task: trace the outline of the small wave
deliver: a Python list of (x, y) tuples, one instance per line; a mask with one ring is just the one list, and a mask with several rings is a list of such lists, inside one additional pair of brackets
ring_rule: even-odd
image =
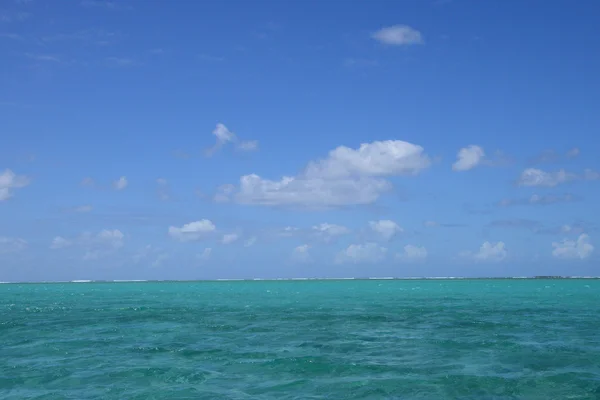
[(130, 280), (113, 280), (112, 282), (118, 283), (119, 282), (147, 282), (147, 280), (139, 280), (134, 279)]

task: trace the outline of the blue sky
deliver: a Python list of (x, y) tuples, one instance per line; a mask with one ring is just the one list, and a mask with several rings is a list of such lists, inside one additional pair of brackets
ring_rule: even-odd
[(516, 276), (550, 274), (600, 275), (598, 244), (600, 183), (600, 110), (599, 2), (589, 1), (471, 1), (463, 0), (339, 2), (331, 1), (75, 1), (1, 0), (0, 13), (0, 281), (95, 279), (185, 279), (362, 276)]

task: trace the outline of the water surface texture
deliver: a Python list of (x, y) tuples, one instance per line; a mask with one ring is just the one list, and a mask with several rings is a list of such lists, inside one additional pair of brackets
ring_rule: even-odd
[(0, 399), (454, 399), (600, 399), (600, 280), (571, 280), (357, 281), (328, 281), (16, 284), (0, 285)]

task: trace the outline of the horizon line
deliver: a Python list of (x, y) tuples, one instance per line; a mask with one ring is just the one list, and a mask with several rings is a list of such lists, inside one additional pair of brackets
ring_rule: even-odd
[(352, 280), (359, 280), (363, 281), (370, 280), (544, 280), (577, 279), (600, 279), (600, 276), (542, 276), (488, 277), (459, 277), (450, 276), (446, 277), (438, 276), (436, 277), (317, 277), (275, 278), (226, 278), (204, 279), (151, 279), (147, 280), (141, 279), (116, 279), (112, 280), (106, 279), (92, 280), (82, 279), (63, 281), (18, 281), (12, 282), (4, 281), (0, 281), (0, 284), (46, 284), (69, 283), (145, 283), (168, 282), (253, 282), (267, 281), (269, 282), (276, 281), (319, 281)]

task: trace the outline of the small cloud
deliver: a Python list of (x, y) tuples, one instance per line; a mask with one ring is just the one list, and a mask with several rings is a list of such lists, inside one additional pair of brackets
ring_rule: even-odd
[(517, 185), (521, 186), (538, 187), (554, 187), (564, 183), (576, 181), (591, 181), (600, 180), (600, 173), (587, 168), (582, 174), (571, 173), (561, 169), (557, 171), (551, 172), (544, 171), (536, 168), (526, 168), (521, 174), (517, 181)]
[(389, 27), (383, 28), (372, 34), (372, 38), (380, 42), (388, 45), (401, 46), (421, 44), (424, 44), (424, 40), (421, 33), (417, 30), (407, 25), (395, 25)]
[(235, 186), (231, 184), (226, 184), (219, 186), (216, 193), (213, 197), (213, 201), (217, 202), (218, 203), (225, 203), (230, 201), (231, 200), (231, 196), (235, 190)]
[(580, 152), (580, 148), (575, 147), (567, 151), (564, 155), (554, 150), (545, 150), (530, 160), (530, 164), (536, 165), (543, 164), (551, 164), (573, 159), (579, 156)]
[(75, 209), (72, 210), (77, 213), (87, 213), (92, 211), (93, 209), (94, 208), (90, 205), (84, 205), (73, 208)]
[(370, 221), (369, 225), (372, 231), (373, 231), (386, 241), (388, 241), (392, 238), (398, 233), (404, 232), (403, 230), (396, 222), (389, 220), (380, 220), (378, 221)]
[(205, 237), (214, 232), (215, 232), (216, 228), (214, 224), (209, 220), (204, 219), (186, 224), (181, 227), (177, 227), (171, 226), (168, 230), (168, 234), (175, 239), (182, 241), (182, 242), (199, 240)]
[(132, 58), (122, 57), (107, 57), (105, 60), (107, 65), (109, 66), (116, 67), (129, 67), (134, 66), (138, 64), (136, 60)]
[(51, 243), (50, 248), (55, 250), (70, 247), (82, 248), (85, 252), (83, 258), (85, 260), (91, 260), (100, 258), (112, 254), (124, 246), (125, 235), (119, 230), (104, 229), (96, 234), (85, 232), (78, 236), (70, 239), (60, 236), (56, 236)]
[(125, 176), (121, 176), (117, 181), (113, 182), (113, 185), (114, 189), (118, 190), (122, 190), (126, 188), (128, 185), (128, 181), (126, 177)]
[(578, 155), (579, 157), (580, 152), (579, 148), (575, 148), (577, 147), (570, 149), (566, 154), (566, 158), (571, 159), (576, 158)]
[(562, 203), (567, 203), (577, 201), (581, 199), (575, 195), (569, 194), (552, 194), (542, 195), (534, 194), (528, 198), (512, 199), (505, 199), (499, 202), (498, 206), (502, 207), (506, 207), (524, 205), (550, 205)]
[(255, 236), (253, 236), (246, 240), (245, 244), (244, 242), (244, 247), (250, 247), (254, 245), (257, 241), (257, 237)]
[(2, 38), (14, 40), (23, 40), (23, 36), (15, 33), (0, 33), (0, 38)]
[(56, 55), (46, 54), (38, 54), (26, 53), (25, 56), (36, 61), (49, 62), (60, 63), (61, 61), (60, 57)]
[(253, 140), (249, 141), (245, 141), (240, 143), (237, 147), (238, 149), (242, 151), (249, 152), (258, 150), (258, 141), (256, 140)]
[(149, 53), (153, 55), (162, 55), (166, 52), (161, 48), (150, 49)]
[(387, 248), (381, 246), (375, 243), (368, 243), (364, 244), (353, 244), (337, 254), (335, 261), (338, 264), (351, 263), (355, 264), (366, 263), (377, 263), (383, 261), (387, 253)]
[(12, 170), (6, 169), (0, 175), (0, 202), (5, 201), (12, 197), (16, 189), (20, 189), (29, 185), (30, 184), (30, 180), (27, 176), (15, 174)]
[(50, 246), (51, 249), (58, 249), (68, 247), (72, 245), (72, 242), (60, 236), (56, 236), (53, 240)]
[(223, 57), (210, 55), (208, 54), (199, 54), (197, 57), (199, 60), (213, 62), (221, 62), (225, 60)]
[(202, 260), (203, 261), (209, 260), (212, 254), (212, 248), (205, 248), (202, 253), (198, 255), (198, 258)]
[(4, 237), (0, 236), (0, 254), (16, 253), (25, 250), (28, 246), (28, 242), (20, 238)]
[(408, 244), (410, 245), (404, 246), (404, 252), (397, 254), (397, 258), (402, 261), (407, 262), (411, 262), (422, 261), (426, 259), (428, 255), (427, 251), (425, 247), (420, 247)]
[(239, 239), (239, 235), (235, 233), (229, 233), (231, 234), (227, 234), (223, 235), (223, 237), (221, 243), (225, 245), (233, 243)]
[(465, 251), (460, 253), (460, 256), (471, 259), (478, 262), (499, 262), (503, 260), (507, 257), (507, 251), (504, 242), (500, 242), (492, 243), (487, 241), (482, 244), (478, 252)]
[(315, 234), (326, 242), (328, 242), (334, 239), (339, 236), (345, 235), (350, 233), (351, 231), (350, 229), (344, 226), (326, 223), (323, 223), (312, 227), (312, 229)]
[(471, 169), (479, 165), (485, 156), (485, 151), (479, 146), (475, 145), (471, 145), (464, 148), (460, 149), (457, 155), (457, 160), (452, 166), (453, 171), (466, 171)]
[(526, 186), (553, 187), (566, 182), (572, 181), (578, 179), (575, 174), (568, 173), (562, 169), (556, 172), (547, 172), (534, 168), (526, 168), (521, 174), (517, 182), (518, 186)]
[(216, 142), (214, 146), (206, 151), (206, 155), (210, 156), (220, 149), (222, 147), (230, 143), (236, 144), (238, 149), (242, 151), (254, 151), (258, 149), (258, 141), (254, 140), (248, 141), (239, 141), (235, 133), (231, 132), (223, 123), (218, 123), (212, 133), (216, 138)]
[(306, 244), (305, 244), (298, 246), (293, 250), (292, 255), (292, 261), (300, 263), (307, 263), (311, 261), (311, 258), (309, 252), (308, 252), (310, 247)]
[(287, 226), (278, 232), (277, 235), (281, 237), (289, 237), (293, 236), (299, 232), (300, 230), (299, 228), (290, 226)]
[(590, 242), (590, 237), (586, 234), (581, 234), (576, 241), (567, 239), (565, 239), (561, 242), (553, 242), (552, 245), (555, 249), (551, 252), (554, 257), (568, 259), (586, 259), (594, 252), (594, 246)]
[(99, 0), (82, 0), (80, 3), (81, 7), (92, 8), (117, 9), (117, 5), (116, 2), (111, 1)]
[(24, 12), (14, 12), (4, 11), (0, 10), (0, 22), (8, 23), (17, 22), (21, 22), (27, 20), (31, 15), (30, 13)]

